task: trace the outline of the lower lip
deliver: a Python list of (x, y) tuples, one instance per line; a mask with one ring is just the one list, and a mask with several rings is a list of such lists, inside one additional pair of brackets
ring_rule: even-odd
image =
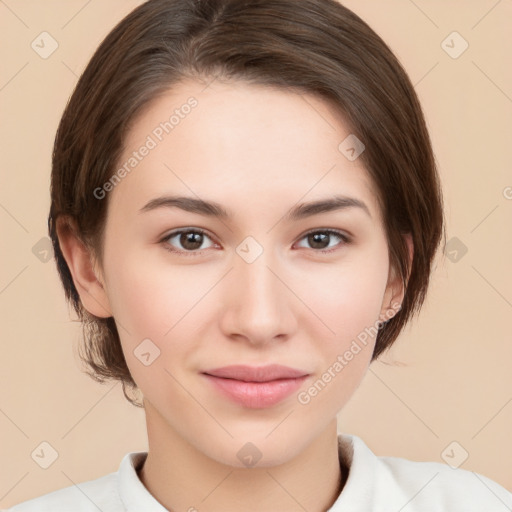
[(282, 401), (300, 388), (307, 376), (297, 378), (283, 379), (265, 382), (248, 382), (231, 379), (216, 377), (207, 374), (203, 374), (220, 392), (242, 406), (249, 408), (264, 408), (272, 406)]

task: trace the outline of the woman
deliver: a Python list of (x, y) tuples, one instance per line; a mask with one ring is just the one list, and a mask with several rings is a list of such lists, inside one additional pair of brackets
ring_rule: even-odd
[(354, 393), (372, 362), (389, 347), (424, 300), (436, 251), (443, 236), (442, 198), (432, 149), (420, 106), (408, 77), (385, 43), (356, 15), (333, 0), (194, 0), (150, 0), (130, 13), (103, 41), (80, 79), (61, 120), (54, 147), (49, 230), (66, 295), (84, 323), (86, 361), (94, 378), (121, 380), (127, 399), (138, 405), (129, 392), (141, 390), (148, 431), (149, 452), (127, 453), (116, 473), (31, 500), (12, 508), (14, 512), (38, 510), (339, 511), (506, 510), (512, 506), (512, 495), (495, 482), (463, 470), (436, 463), (375, 456), (358, 436), (337, 433), (336, 416)]

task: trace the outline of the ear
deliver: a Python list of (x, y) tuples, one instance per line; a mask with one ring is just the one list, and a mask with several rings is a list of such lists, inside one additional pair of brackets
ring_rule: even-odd
[(61, 250), (71, 273), (74, 284), (79, 294), (83, 307), (91, 314), (100, 318), (107, 318), (113, 316), (103, 282), (98, 277), (99, 271), (95, 270), (94, 258), (92, 252), (81, 240), (77, 233), (76, 224), (73, 219), (58, 217), (56, 229)]
[[(406, 287), (406, 283), (404, 283), (395, 268), (390, 266), (388, 281), (383, 299), (380, 317), (383, 321), (391, 319), (400, 310), (405, 295)], [(407, 243), (409, 262), (409, 268), (412, 264), (413, 256), (414, 252), (414, 248), (411, 234), (408, 233), (403, 235)]]

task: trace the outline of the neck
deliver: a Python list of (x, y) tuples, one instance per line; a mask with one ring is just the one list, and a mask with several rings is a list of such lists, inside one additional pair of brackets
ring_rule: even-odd
[[(303, 511), (318, 512), (328, 510), (339, 496), (349, 471), (341, 465), (338, 455), (337, 426), (335, 419), (297, 457), (276, 466), (261, 468), (241, 468), (229, 466), (212, 459), (197, 450), (168, 425), (159, 415), (152, 416), (148, 422), (149, 454), (138, 476), (151, 494), (169, 511), (212, 512), (221, 510), (227, 512), (243, 510), (247, 512)], [(146, 410), (147, 421), (150, 416)]]

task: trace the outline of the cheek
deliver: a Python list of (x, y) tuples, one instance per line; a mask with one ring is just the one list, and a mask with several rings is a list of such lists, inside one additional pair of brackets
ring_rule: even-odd
[(355, 254), (337, 266), (330, 266), (312, 276), (306, 283), (302, 293), (308, 291), (307, 295), (316, 316), (322, 320), (325, 336), (319, 337), (319, 330), (310, 333), (311, 340), (319, 340), (314, 345), (313, 351), (317, 353), (319, 364), (315, 382), (299, 398), (299, 402), (304, 404), (313, 403), (330, 414), (335, 414), (350, 398), (366, 373), (371, 360), (378, 331), (378, 322), (388, 275), (388, 262), (385, 251), (378, 245), (369, 250)]
[(179, 353), (186, 348), (181, 344), (173, 342), (181, 326), (185, 322), (188, 302), (180, 291), (178, 279), (167, 282), (160, 272), (148, 265), (138, 265), (132, 266), (125, 262), (122, 267), (117, 268), (111, 282), (114, 289), (112, 310), (115, 318), (126, 363), (132, 377), (145, 396), (168, 392), (173, 382), (169, 370), (173, 371), (170, 361), (181, 361), (184, 355)]
[(112, 268), (109, 281), (109, 298), (114, 317), (126, 326), (134, 342), (139, 338), (153, 338), (157, 340), (164, 340), (171, 335), (172, 331), (193, 307), (200, 297), (202, 287), (200, 281), (190, 282), (190, 274), (180, 272), (178, 267), (172, 268), (149, 264), (142, 258), (126, 256), (119, 265)]
[[(218, 276), (212, 276), (211, 270), (184, 271), (182, 267), (169, 265), (165, 260), (148, 264), (147, 259), (140, 257), (135, 253), (130, 255), (126, 250), (122, 258), (111, 257), (110, 262), (117, 261), (116, 265), (111, 264), (109, 270), (109, 298), (112, 311), (116, 322), (127, 364), (132, 375), (142, 389), (144, 382), (151, 374), (151, 382), (161, 379), (168, 380), (169, 376), (164, 369), (174, 369), (182, 364), (188, 354), (197, 350), (200, 338), (194, 335), (201, 323), (205, 322), (211, 307), (209, 292)], [(155, 360), (148, 366), (143, 366), (141, 354), (148, 353)]]
[[(381, 274), (385, 273), (385, 268), (377, 272), (352, 272), (347, 268), (335, 274), (336, 279), (324, 282), (331, 285), (329, 293), (323, 293), (315, 288), (308, 297), (316, 304), (315, 312), (334, 334), (330, 333), (322, 338), (316, 337), (317, 342), (311, 347), (311, 354), (316, 355), (318, 363), (316, 367), (315, 379), (302, 389), (297, 398), (299, 403), (309, 410), (318, 410), (315, 414), (324, 417), (331, 417), (336, 414), (344, 407), (360, 384), (368, 369), (373, 352), (378, 331), (378, 321), (385, 284)], [(311, 339), (316, 339), (312, 334)]]
[(367, 328), (374, 326), (379, 318), (388, 275), (388, 265), (385, 255), (376, 261), (379, 251), (369, 251), (356, 253), (339, 264), (328, 265), (309, 273), (310, 277), (302, 282), (300, 294), (305, 297), (313, 312), (324, 324), (323, 332), (330, 333), (336, 341), (333, 347), (339, 350), (347, 343)]

